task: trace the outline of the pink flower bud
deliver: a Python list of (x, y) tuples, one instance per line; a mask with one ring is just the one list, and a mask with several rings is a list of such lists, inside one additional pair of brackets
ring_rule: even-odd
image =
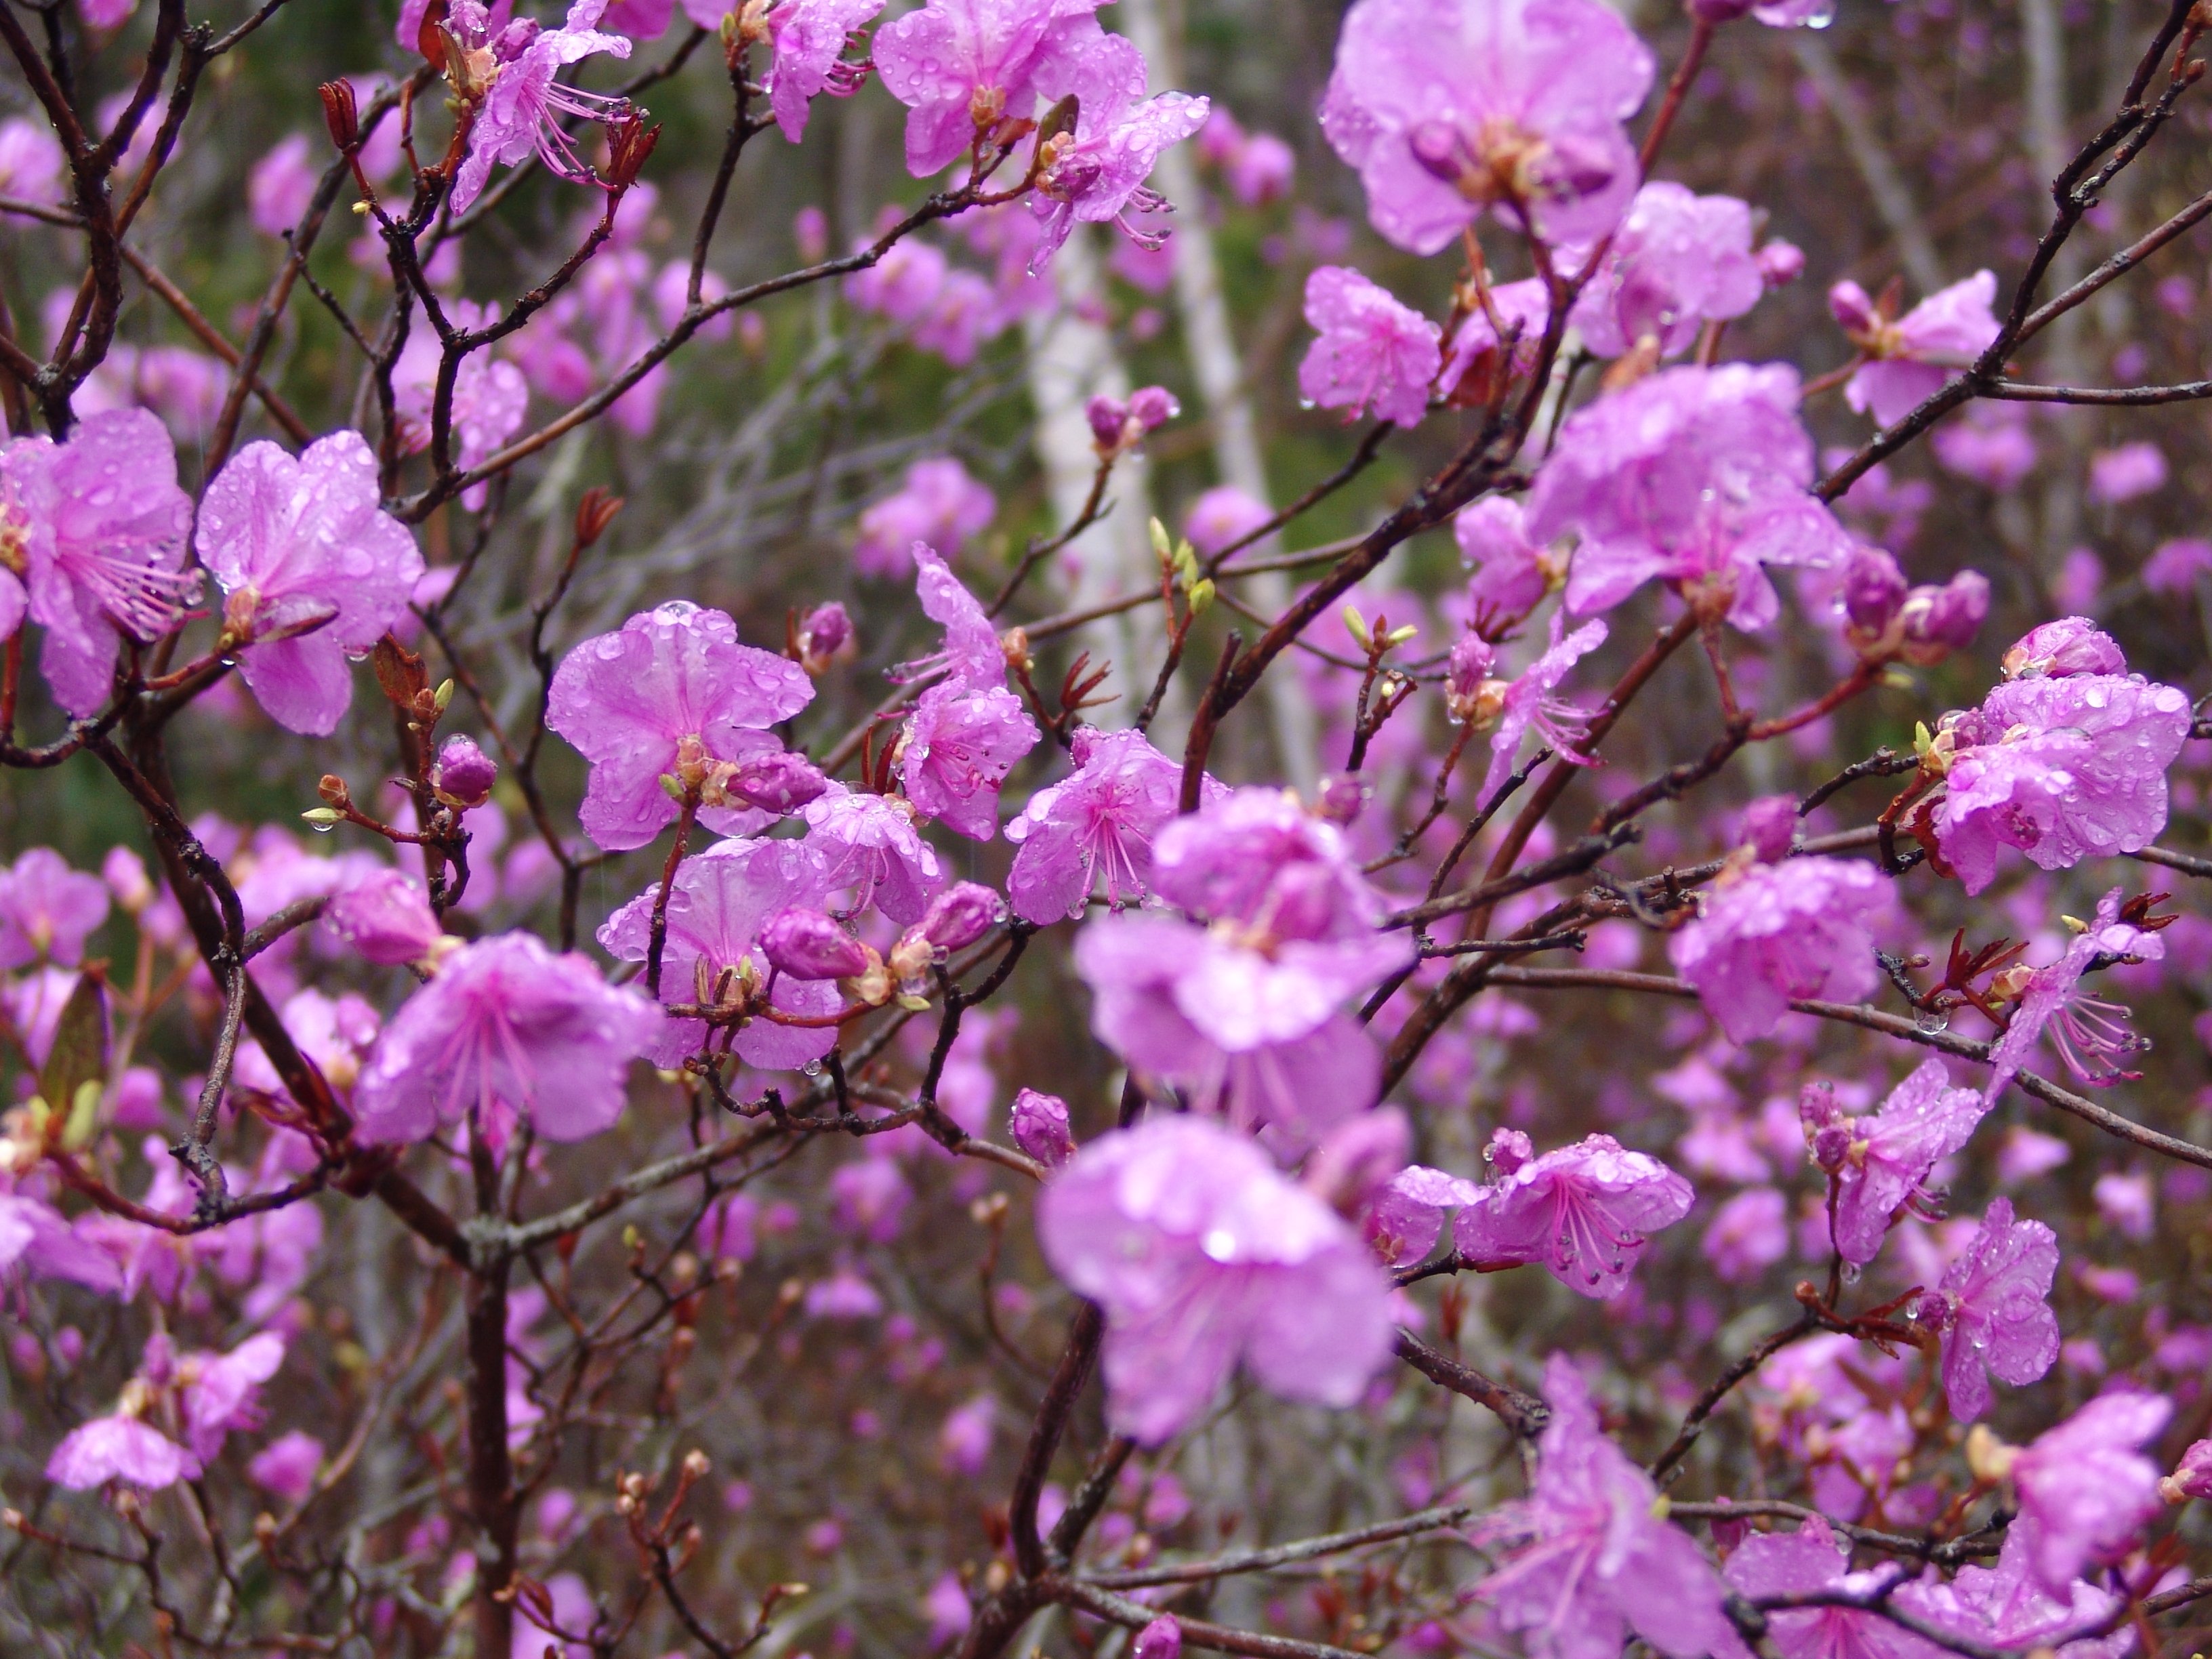
[(2033, 629), (2005, 653), (2002, 665), (2008, 679), (2044, 677), (2057, 678), (2087, 674), (2125, 674), (2126, 660), (2117, 643), (2086, 617), (2068, 617)]
[(2187, 1448), (2172, 1474), (2160, 1482), (2160, 1493), (2170, 1502), (2178, 1503), (2191, 1498), (2212, 1498), (2212, 1439), (2199, 1439)]
[(1146, 1625), (1139, 1632), (1133, 1647), (1133, 1659), (1180, 1659), (1182, 1640), (1179, 1623), (1172, 1615), (1164, 1614)]
[(1855, 282), (1847, 279), (1832, 285), (1827, 296), (1831, 313), (1846, 333), (1856, 339), (1863, 335), (1871, 335), (1883, 321), (1871, 297)]
[(1097, 443), (1103, 451), (1116, 450), (1123, 442), (1130, 413), (1128, 406), (1119, 400), (1103, 393), (1091, 398), (1085, 405), (1085, 416)]
[(1509, 1176), (1529, 1162), (1534, 1156), (1533, 1141), (1524, 1132), (1500, 1127), (1494, 1133), (1484, 1156), (1499, 1178)]
[(798, 636), (802, 665), (811, 674), (819, 674), (834, 661), (850, 657), (856, 650), (856, 631), (848, 611), (841, 603), (832, 601), (815, 608), (800, 622)]
[(1006, 902), (997, 891), (979, 884), (964, 882), (953, 884), (933, 898), (913, 932), (938, 951), (958, 951), (974, 944), (1005, 920), (1007, 911)]
[(1454, 645), (1449, 656), (1444, 685), (1448, 706), (1455, 719), (1463, 721), (1470, 718), (1485, 681), (1489, 678), (1496, 659), (1495, 647), (1478, 635), (1468, 632)]
[(1060, 1097), (1024, 1087), (1018, 1092), (1012, 1107), (1011, 1132), (1018, 1148), (1049, 1170), (1059, 1170), (1078, 1149), (1071, 1131), (1069, 1109)]
[(1753, 258), (1765, 285), (1770, 289), (1778, 289), (1794, 282), (1802, 273), (1807, 261), (1803, 251), (1788, 241), (1776, 239), (1766, 242), (1755, 252)]
[(1358, 819), (1372, 791), (1357, 775), (1334, 775), (1322, 781), (1315, 809), (1317, 816), (1340, 827), (1348, 828)]
[(397, 870), (381, 870), (352, 884), (331, 896), (322, 920), (326, 929), (370, 963), (392, 965), (418, 961), (428, 954), (442, 935), (442, 928), (421, 891), (410, 878)]
[(723, 785), (724, 793), (733, 799), (765, 811), (782, 814), (790, 813), (822, 796), (830, 786), (822, 773), (803, 757), (792, 751), (777, 751), (738, 763)]
[(1971, 647), (1990, 607), (1989, 581), (1975, 570), (1960, 571), (1944, 586), (1918, 586), (1907, 597), (1901, 613), (1905, 659), (1917, 665), (1933, 665), (1954, 651)]
[(867, 970), (868, 957), (866, 948), (841, 925), (818, 910), (791, 906), (771, 917), (760, 933), (760, 947), (772, 967), (786, 976), (800, 981), (823, 981), (856, 977)]
[(1854, 631), (1877, 639), (1887, 629), (1907, 596), (1907, 582), (1895, 559), (1883, 549), (1863, 545), (1853, 548), (1846, 564), (1842, 592), (1844, 607)]
[(432, 769), (431, 782), (436, 793), (451, 805), (464, 811), (482, 805), (488, 800), (499, 769), (471, 738), (457, 735), (448, 738), (441, 749)]
[(1153, 430), (1180, 414), (1179, 401), (1163, 386), (1152, 386), (1139, 388), (1132, 393), (1128, 401), (1127, 412), (1146, 433)]
[(1795, 799), (1785, 794), (1757, 799), (1746, 808), (1742, 825), (1742, 840), (1752, 848), (1760, 863), (1775, 863), (1788, 856), (1794, 837), (1797, 819)]

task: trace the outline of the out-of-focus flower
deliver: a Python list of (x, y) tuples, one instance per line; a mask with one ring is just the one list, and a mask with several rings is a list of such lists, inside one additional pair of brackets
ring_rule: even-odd
[(1273, 516), (1273, 510), (1236, 486), (1224, 483), (1202, 493), (1186, 513), (1181, 532), (1201, 556), (1213, 556), (1268, 522)]
[(127, 1412), (91, 1420), (69, 1433), (57, 1446), (44, 1470), (48, 1480), (72, 1490), (90, 1491), (113, 1481), (149, 1492), (167, 1488), (180, 1479), (196, 1478), (203, 1472), (199, 1459), (137, 1416)]
[(957, 458), (941, 457), (918, 461), (908, 469), (901, 489), (866, 508), (860, 516), (854, 553), (854, 565), (863, 574), (902, 579), (913, 568), (912, 548), (918, 542), (947, 552), (955, 552), (990, 523), (997, 510), (996, 498), (989, 489), (971, 477)]
[(309, 162), (308, 141), (305, 135), (295, 133), (283, 139), (258, 162), (249, 173), (247, 191), (249, 216), (256, 228), (264, 234), (280, 239), (301, 222), (310, 204), (319, 176)]
[(2024, 1448), (1981, 1448), (1978, 1462), (1995, 1474), (2008, 1474), (2019, 1495), (2021, 1516), (2035, 1528), (2026, 1562), (2029, 1574), (2051, 1594), (2065, 1596), (2084, 1565), (2114, 1561), (2133, 1546), (2137, 1532), (2160, 1510), (2160, 1469), (2139, 1450), (2161, 1431), (2173, 1412), (2170, 1400), (2154, 1395), (2118, 1389), (2095, 1399)]
[(256, 1486), (285, 1504), (295, 1505), (304, 1503), (313, 1489), (314, 1480), (323, 1462), (325, 1451), (320, 1442), (303, 1431), (292, 1430), (256, 1453), (247, 1464), (247, 1477)]
[(1935, 428), (1930, 439), (1937, 461), (1948, 471), (1999, 493), (2010, 491), (2033, 473), (2039, 451), (2029, 427), (2029, 410), (2021, 404), (1976, 399)]
[(59, 854), (48, 848), (33, 848), (20, 854), (12, 866), (0, 867), (0, 969), (20, 969), (42, 959), (70, 966), (82, 962), (86, 939), (106, 921), (109, 908), (108, 886), (99, 878), (75, 871)]
[(2156, 491), (2166, 483), (2170, 471), (2163, 451), (2153, 441), (2141, 441), (2095, 453), (2091, 458), (2087, 495), (2092, 501), (2108, 505), (2122, 503)]
[[(1893, 1573), (1879, 1568), (1856, 1573), (1849, 1572), (1850, 1548), (1835, 1537), (1825, 1517), (1815, 1515), (1792, 1534), (1759, 1534), (1748, 1538), (1729, 1559), (1725, 1577), (1737, 1592), (1751, 1599), (1821, 1594), (1866, 1595), (1887, 1584)], [(1770, 1640), (1784, 1659), (1814, 1659), (1848, 1653), (1866, 1659), (1939, 1659), (1944, 1650), (1874, 1611), (1844, 1605), (1774, 1609), (1766, 1614)]]
[(1758, 1186), (1737, 1193), (1720, 1205), (1701, 1240), (1701, 1249), (1723, 1282), (1737, 1283), (1750, 1279), (1788, 1255), (1789, 1243), (1786, 1203), (1782, 1193), (1771, 1187)]
[(1404, 428), (1418, 424), (1426, 413), (1430, 389), (1440, 368), (1439, 328), (1354, 269), (1324, 265), (1310, 274), (1304, 293), (1305, 320), (1319, 332), (1299, 368), (1299, 387), (1304, 399), (1324, 409), (1345, 409), (1350, 419), (1372, 410), (1376, 417)]
[(1794, 1000), (1817, 998), (1853, 1003), (1870, 994), (1880, 981), (1872, 931), (1893, 909), (1891, 884), (1873, 865), (1862, 860), (1805, 857), (1732, 867), (1706, 891), (1702, 913), (1668, 938), (1669, 957), (1730, 1040), (1741, 1044), (1771, 1034)]
[(1498, 1178), (1459, 1211), (1454, 1238), (1461, 1255), (1486, 1264), (1541, 1262), (1561, 1282), (1585, 1296), (1604, 1299), (1620, 1295), (1651, 1235), (1686, 1217), (1695, 1196), (1688, 1182), (1654, 1158), (1623, 1148), (1612, 1136), (1598, 1134), (1537, 1157), (1528, 1136), (1516, 1130), (1498, 1129), (1486, 1154)]
[(422, 960), (437, 946), (443, 930), (416, 883), (401, 871), (384, 869), (349, 882), (331, 896), (322, 917), (325, 928), (371, 963), (392, 965)]
[(1902, 1609), (1969, 1639), (2016, 1651), (2055, 1650), (2061, 1659), (2123, 1659), (2134, 1647), (2134, 1632), (2124, 1627), (2104, 1638), (2067, 1640), (2075, 1632), (2105, 1628), (2121, 1603), (2111, 1591), (2077, 1579), (2056, 1594), (2039, 1582), (2029, 1565), (2041, 1546), (2039, 1528), (2023, 1515), (2008, 1525), (1996, 1567), (1961, 1566), (1947, 1583), (1930, 1580), (1911, 1583), (1899, 1589), (1895, 1600)]
[(52, 203), (59, 197), (65, 160), (59, 144), (46, 125), (22, 116), (12, 116), (0, 121), (0, 194), (42, 204)]

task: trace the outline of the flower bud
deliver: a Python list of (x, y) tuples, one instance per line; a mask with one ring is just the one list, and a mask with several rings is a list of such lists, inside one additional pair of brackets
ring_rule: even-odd
[(1130, 413), (1127, 404), (1104, 394), (1091, 397), (1085, 407), (1085, 416), (1098, 448), (1103, 452), (1109, 452), (1121, 448)]
[(1989, 612), (1990, 590), (1987, 580), (1976, 571), (1960, 571), (1944, 586), (1918, 586), (1908, 596), (1901, 612), (1904, 658), (1916, 665), (1925, 666), (1939, 662), (1952, 652), (1972, 645)]
[(822, 796), (829, 787), (827, 779), (811, 762), (793, 751), (781, 750), (738, 763), (720, 782), (721, 791), (730, 800), (778, 814), (787, 814)]
[(1338, 774), (1322, 781), (1315, 807), (1316, 815), (1340, 827), (1348, 829), (1358, 818), (1371, 793), (1368, 786), (1356, 775)]
[(814, 608), (800, 623), (798, 632), (801, 665), (811, 674), (819, 675), (833, 662), (849, 659), (857, 650), (856, 632), (848, 613), (841, 603), (832, 601)]
[(464, 811), (480, 806), (489, 799), (498, 767), (471, 738), (458, 734), (446, 740), (432, 769), (431, 781), (434, 790), (446, 804)]
[(1180, 1659), (1182, 1640), (1180, 1625), (1172, 1614), (1163, 1614), (1145, 1626), (1138, 1633), (1133, 1646), (1133, 1659)]
[(2160, 1492), (2168, 1503), (2179, 1504), (2191, 1498), (2212, 1498), (2212, 1439), (2199, 1439), (2187, 1448), (2172, 1474), (2160, 1481)]
[(1836, 321), (1856, 343), (1878, 333), (1884, 321), (1874, 301), (1857, 283), (1846, 279), (1833, 285), (1827, 295), (1829, 307)]
[(1526, 1133), (1518, 1130), (1502, 1127), (1496, 1129), (1484, 1154), (1486, 1160), (1499, 1177), (1509, 1176), (1532, 1159), (1534, 1153), (1533, 1141)]
[(358, 144), (359, 137), (356, 98), (351, 84), (342, 77), (319, 85), (317, 91), (324, 108), (327, 130), (334, 145), (342, 152), (350, 151)]
[(1163, 386), (1151, 386), (1139, 388), (1132, 393), (1127, 404), (1128, 416), (1135, 421), (1143, 432), (1149, 433), (1180, 414), (1179, 401)]
[(407, 875), (387, 868), (356, 881), (331, 896), (323, 916), (324, 927), (369, 962), (388, 966), (419, 961), (434, 951), (443, 930), (420, 890)]
[(1785, 794), (1754, 799), (1746, 809), (1742, 823), (1742, 839), (1761, 863), (1776, 863), (1788, 856), (1794, 839), (1797, 818), (1795, 799)]
[(820, 911), (790, 906), (770, 917), (760, 933), (759, 945), (769, 963), (782, 975), (800, 981), (823, 981), (858, 977), (870, 967), (868, 950), (836, 921)]
[(2082, 674), (2121, 674), (2126, 672), (2125, 659), (2116, 642), (2086, 617), (2070, 617), (2039, 626), (2007, 651), (2002, 659), (2002, 670), (2008, 679), (2039, 677), (2058, 678)]
[(909, 933), (927, 941), (935, 952), (963, 950), (982, 938), (1006, 918), (1007, 908), (1005, 900), (994, 890), (979, 884), (962, 882), (947, 888), (931, 902), (920, 921)]
[(1024, 1087), (1018, 1092), (1012, 1107), (1011, 1132), (1018, 1148), (1049, 1170), (1058, 1170), (1078, 1150), (1071, 1131), (1069, 1109), (1062, 1098)]
[(1479, 702), (1496, 659), (1495, 647), (1478, 635), (1468, 633), (1455, 644), (1449, 656), (1444, 685), (1448, 709), (1453, 720), (1465, 724), (1475, 719)]
[(1754, 252), (1753, 258), (1765, 288), (1771, 289), (1778, 289), (1796, 280), (1802, 274), (1807, 262), (1803, 250), (1785, 240), (1773, 238), (1763, 245)]
[(1404, 1114), (1396, 1108), (1386, 1106), (1353, 1115), (1328, 1132), (1308, 1161), (1301, 1180), (1307, 1189), (1344, 1214), (1355, 1214), (1367, 1206), (1382, 1187), (1405, 1168), (1411, 1154), (1411, 1129)]
[(1907, 596), (1908, 584), (1895, 559), (1886, 550), (1862, 544), (1853, 548), (1846, 562), (1841, 595), (1852, 631), (1870, 639), (1879, 638), (1887, 629)]

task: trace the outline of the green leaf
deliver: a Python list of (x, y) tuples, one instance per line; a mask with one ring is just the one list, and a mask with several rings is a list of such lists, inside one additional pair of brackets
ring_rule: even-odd
[(80, 1091), (88, 1082), (97, 1088), (105, 1084), (108, 1054), (108, 1027), (104, 978), (96, 967), (82, 974), (60, 1012), (52, 1047), (39, 1079), (39, 1091), (52, 1110), (73, 1115)]

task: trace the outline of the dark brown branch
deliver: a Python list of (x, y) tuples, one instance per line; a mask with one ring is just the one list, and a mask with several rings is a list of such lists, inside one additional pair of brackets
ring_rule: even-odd
[(1395, 1338), (1395, 1351), (1399, 1357), (1431, 1380), (1492, 1411), (1516, 1437), (1534, 1439), (1549, 1422), (1550, 1408), (1541, 1399), (1492, 1379), (1425, 1343), (1411, 1333), (1401, 1328)]

